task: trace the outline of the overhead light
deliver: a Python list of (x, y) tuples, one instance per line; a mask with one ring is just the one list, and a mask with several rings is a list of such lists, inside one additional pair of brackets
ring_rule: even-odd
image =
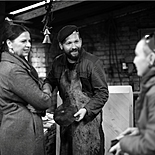
[(14, 11), (10, 12), (9, 14), (15, 15), (16, 14), (27, 11), (31, 9), (33, 9), (40, 6), (44, 5), (50, 2), (50, 0), (45, 0), (47, 1), (44, 1), (31, 5), (27, 7), (25, 7), (21, 9)]

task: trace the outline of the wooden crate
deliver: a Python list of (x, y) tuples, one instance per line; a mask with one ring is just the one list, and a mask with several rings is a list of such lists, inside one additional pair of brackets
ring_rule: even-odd
[(105, 155), (111, 155), (108, 151), (109, 147), (110, 149), (111, 140), (116, 138), (115, 137), (117, 136), (128, 127), (131, 126), (133, 126), (133, 96), (132, 87), (130, 86), (109, 86), (109, 98), (106, 104), (103, 109), (103, 128), (105, 135), (105, 147), (106, 151)]

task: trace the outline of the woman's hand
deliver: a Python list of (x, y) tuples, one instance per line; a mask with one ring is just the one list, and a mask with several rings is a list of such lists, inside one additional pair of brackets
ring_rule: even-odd
[[(122, 139), (124, 136), (129, 135), (138, 135), (139, 133), (139, 129), (135, 127), (130, 127), (128, 128), (124, 131), (118, 136), (115, 138), (118, 140)], [(124, 153), (122, 152), (120, 146), (120, 142), (117, 143), (117, 144), (111, 147), (109, 151), (110, 153), (114, 153), (116, 155), (120, 155)]]
[(117, 144), (110, 148), (109, 152), (112, 153), (116, 155), (121, 155), (122, 151), (121, 153), (120, 143), (118, 142)]
[(43, 85), (42, 91), (47, 94), (51, 97), (52, 95), (52, 91), (51, 93), (52, 87), (47, 83)]
[(85, 108), (81, 108), (78, 112), (74, 114), (74, 117), (76, 117), (76, 120), (74, 120), (78, 122), (81, 121), (83, 119), (86, 113), (86, 109)]
[(124, 131), (118, 136), (115, 138), (119, 140), (123, 137), (127, 135), (138, 135), (139, 133), (139, 129), (135, 127), (130, 127), (128, 128)]

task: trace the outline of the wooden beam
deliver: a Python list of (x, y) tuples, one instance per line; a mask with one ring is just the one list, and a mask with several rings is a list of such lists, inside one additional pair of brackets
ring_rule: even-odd
[(0, 1), (0, 24), (4, 21), (5, 17), (5, 2)]
[[(17, 15), (14, 16), (16, 20), (17, 19), (24, 20), (29, 20), (35, 18), (36, 18), (45, 14), (46, 14), (46, 11), (45, 6), (42, 6), (42, 7), (34, 9), (35, 10), (30, 10), (30, 11)], [(82, 1), (55, 1), (52, 3), (53, 9), (52, 7), (53, 11), (55, 11), (71, 6), (78, 4), (84, 1), (85, 0), (80, 0)]]
[[(120, 9), (117, 9), (109, 12), (109, 11), (106, 13), (99, 14), (94, 16), (82, 19), (78, 19), (80, 20), (70, 22), (69, 24), (72, 24), (79, 25), (79, 28), (81, 24), (81, 27), (86, 27), (88, 25), (94, 24), (98, 23), (103, 22), (108, 19), (111, 14), (112, 14), (114, 18), (119, 18), (124, 16), (124, 17), (128, 15), (132, 15), (133, 13), (133, 15), (139, 12), (143, 12), (144, 10), (148, 10), (152, 8), (152, 9), (155, 8), (155, 3), (153, 2), (146, 3), (148, 2), (146, 2), (136, 3), (136, 0), (134, 5), (129, 5)], [(80, 22), (80, 25), (79, 24)]]

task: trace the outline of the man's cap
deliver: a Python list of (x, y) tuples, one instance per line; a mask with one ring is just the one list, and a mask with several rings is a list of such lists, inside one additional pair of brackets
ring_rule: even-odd
[(54, 112), (54, 116), (53, 117), (55, 122), (61, 126), (68, 126), (74, 122), (76, 118), (75, 119), (74, 115), (78, 110), (77, 106), (71, 104), (71, 103), (70, 99), (66, 99), (64, 103), (57, 107)]
[(75, 31), (79, 32), (78, 31), (78, 27), (74, 25), (66, 25), (68, 26), (64, 26), (58, 33), (58, 34), (57, 38), (58, 42), (62, 43), (65, 39)]

